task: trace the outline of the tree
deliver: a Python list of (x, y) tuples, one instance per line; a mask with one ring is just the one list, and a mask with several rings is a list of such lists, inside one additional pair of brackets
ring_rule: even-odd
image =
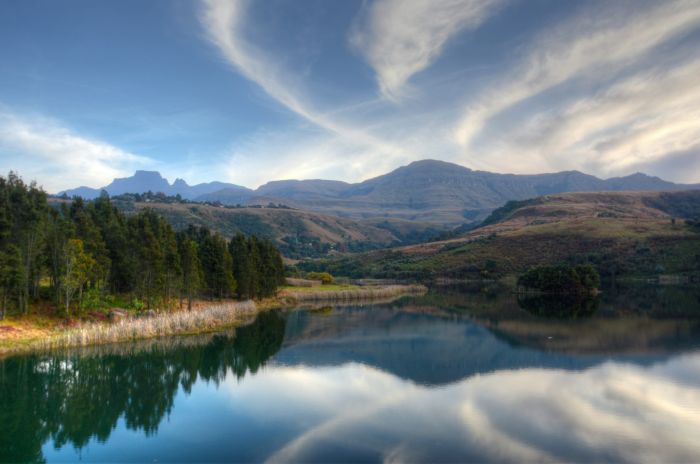
[(128, 227), (126, 218), (111, 201), (108, 195), (104, 191), (101, 196), (93, 201), (88, 209), (95, 224), (99, 229), (107, 249), (110, 265), (108, 281), (109, 289), (113, 292), (125, 292), (134, 290), (136, 264), (133, 259), (134, 255), (130, 250)]
[(21, 259), (19, 250), (15, 245), (10, 245), (0, 250), (0, 320), (4, 320), (12, 294), (17, 291), (22, 281), (21, 266)]
[(281, 256), (279, 252), (269, 240), (260, 240), (255, 237), (252, 237), (253, 242), (259, 257), (259, 273), (260, 277), (259, 284), (259, 296), (264, 297), (268, 297), (274, 295), (278, 286), (284, 284), (284, 265)]
[(73, 235), (72, 224), (68, 218), (67, 211), (64, 204), (60, 211), (53, 209), (49, 210), (47, 221), (45, 247), (45, 259), (49, 274), (51, 285), (54, 291), (54, 301), (59, 306), (62, 299), (62, 279), (64, 272), (64, 260), (68, 238)]
[(70, 315), (70, 303), (76, 291), (81, 291), (83, 287), (89, 280), (97, 264), (93, 257), (84, 250), (83, 242), (78, 239), (70, 239), (67, 244), (65, 258), (63, 284), (66, 314)]
[(187, 309), (191, 311), (193, 296), (201, 289), (203, 278), (203, 273), (201, 263), (199, 259), (197, 243), (184, 235), (180, 235), (178, 242), (178, 247), (180, 256), (182, 273), (182, 289), (187, 297), (188, 303)]
[(198, 238), (199, 251), (199, 255), (202, 266), (204, 279), (204, 287), (206, 292), (209, 297), (220, 299), (230, 297), (236, 289), (236, 282), (233, 276), (233, 260), (229, 251), (227, 241), (221, 236), (217, 234), (212, 234), (207, 228), (200, 228), (197, 234)]
[(144, 299), (148, 308), (161, 303), (168, 304), (176, 295), (187, 296), (189, 308), (194, 297), (204, 295), (214, 298), (257, 298), (273, 295), (284, 279), (284, 267), (280, 253), (271, 241), (237, 235), (229, 242), (223, 237), (204, 228), (191, 226), (177, 234), (164, 218), (151, 209), (128, 215), (118, 209), (106, 193), (91, 202), (76, 198), (49, 202), (45, 193), (33, 183), (25, 184), (20, 177), (11, 172), (6, 178), (0, 177), (0, 319), (10, 308), (26, 314), (31, 302), (39, 297), (40, 282), (48, 282), (51, 294), (57, 306), (65, 305), (68, 312), (77, 293), (82, 304), (82, 290), (89, 289), (94, 297), (102, 301), (107, 292), (123, 294)]
[(237, 284), (236, 294), (239, 299), (248, 299), (256, 296), (256, 289), (257, 273), (255, 269), (249, 240), (244, 235), (239, 233), (234, 236), (229, 245), (229, 249), (233, 259), (233, 275)]
[(15, 173), (10, 172), (7, 179), (0, 186), (3, 191), (0, 195), (5, 197), (4, 204), (6, 209), (5, 214), (10, 228), (9, 233), (9, 240), (19, 250), (20, 258), (19, 268), (17, 274), (20, 278), (19, 289), (16, 295), (18, 309), (24, 314), (28, 311), (30, 297), (38, 292), (38, 285), (40, 274), (40, 267), (37, 259), (41, 252), (47, 207), (46, 194), (34, 184), (26, 185)]
[(164, 255), (165, 272), (164, 275), (164, 292), (165, 301), (169, 302), (177, 290), (178, 292), (182, 279), (181, 256), (178, 247), (176, 236), (172, 228), (162, 218), (158, 218), (161, 220), (160, 235), (160, 240)]
[(71, 204), (70, 213), (74, 228), (76, 237), (83, 241), (85, 250), (95, 259), (96, 265), (93, 273), (90, 277), (90, 281), (100, 288), (104, 288), (108, 280), (111, 263), (108, 250), (102, 232), (95, 222), (94, 202), (86, 206), (81, 199), (77, 199)]
[(146, 210), (129, 219), (130, 246), (134, 253), (135, 273), (136, 282), (133, 284), (137, 291), (145, 300), (146, 308), (150, 309), (155, 301), (165, 293), (163, 289), (165, 280), (165, 254), (161, 242), (160, 228), (164, 226), (160, 217), (150, 210)]

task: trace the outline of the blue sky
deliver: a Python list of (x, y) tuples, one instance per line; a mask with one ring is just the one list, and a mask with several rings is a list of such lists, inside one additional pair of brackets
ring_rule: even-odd
[(0, 2), (0, 171), (12, 169), (54, 191), (80, 185), (101, 186), (136, 169), (157, 169), (172, 181), (179, 176), (191, 183), (219, 180), (255, 187), (269, 180), (291, 178), (324, 178), (358, 182), (414, 160), (434, 157), (473, 168), (500, 172), (529, 173), (576, 169), (603, 177), (645, 172), (680, 182), (700, 182), (700, 5), (699, 1), (417, 0), (335, 1), (318, 0), (203, 1), (151, 0), (90, 1), (6, 0)]

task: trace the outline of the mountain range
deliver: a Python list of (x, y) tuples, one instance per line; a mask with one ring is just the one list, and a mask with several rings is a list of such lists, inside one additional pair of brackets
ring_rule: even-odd
[(187, 182), (179, 178), (171, 184), (156, 171), (137, 170), (132, 177), (116, 178), (109, 184), (100, 188), (94, 188), (83, 186), (61, 192), (57, 195), (77, 196), (87, 199), (93, 199), (99, 197), (102, 191), (106, 191), (111, 197), (127, 193), (134, 193), (159, 192), (174, 196), (178, 195), (189, 200), (194, 200), (201, 196), (224, 190), (232, 197), (238, 190), (244, 200), (251, 196), (252, 190), (234, 184), (217, 181), (190, 186)]
[(124, 193), (162, 192), (196, 201), (220, 202), (229, 205), (253, 205), (273, 203), (283, 203), (294, 208), (354, 219), (393, 218), (447, 225), (458, 225), (482, 220), (492, 211), (510, 200), (521, 200), (549, 194), (569, 192), (634, 191), (663, 191), (698, 189), (700, 185), (677, 184), (655, 177), (640, 173), (627, 176), (604, 179), (576, 171), (529, 175), (504, 174), (472, 170), (456, 164), (434, 160), (421, 160), (399, 168), (387, 174), (358, 183), (324, 180), (286, 180), (269, 182), (254, 190), (228, 183), (212, 182), (190, 186), (181, 178), (171, 184), (156, 171), (138, 171), (131, 177), (117, 179), (101, 189), (82, 187), (62, 192), (69, 196), (97, 197), (103, 189), (112, 196)]

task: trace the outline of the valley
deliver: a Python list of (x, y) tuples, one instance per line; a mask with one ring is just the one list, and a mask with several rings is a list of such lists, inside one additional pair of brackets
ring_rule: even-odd
[(452, 239), (370, 252), (331, 260), (304, 263), (306, 269), (321, 269), (340, 275), (429, 279), (441, 277), (460, 279), (492, 279), (517, 274), (533, 266), (548, 264), (590, 262), (609, 278), (621, 275), (652, 275), (668, 273), (700, 275), (700, 234), (696, 228), (687, 224), (686, 220), (700, 216), (700, 191), (677, 192), (571, 193), (546, 196), (519, 202), (512, 202), (494, 211), (482, 226)]

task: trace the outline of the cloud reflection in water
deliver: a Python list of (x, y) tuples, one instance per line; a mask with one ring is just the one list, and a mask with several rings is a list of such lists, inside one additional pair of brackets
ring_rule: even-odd
[(295, 409), (305, 421), (298, 428), (299, 434), (269, 457), (269, 461), (322, 461), (342, 455), (351, 460), (418, 461), (487, 460), (506, 461), (642, 461), (691, 462), (700, 454), (700, 354), (681, 356), (647, 367), (610, 362), (582, 371), (531, 369), (510, 370), (475, 376), (443, 387), (427, 388), (361, 364), (351, 363), (339, 367), (317, 368), (272, 365), (241, 383), (230, 382), (229, 393), (238, 404), (246, 404), (252, 414), (264, 415), (273, 421), (288, 421)]

